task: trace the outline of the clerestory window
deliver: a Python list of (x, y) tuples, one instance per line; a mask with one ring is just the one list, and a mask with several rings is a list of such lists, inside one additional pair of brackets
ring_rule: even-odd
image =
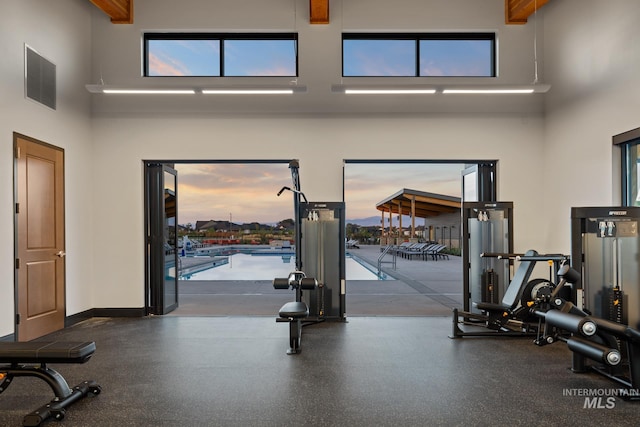
[(204, 77), (277, 76), (294, 77), (298, 75), (297, 54), (297, 33), (227, 33), (223, 34), (205, 33), (145, 33), (144, 38), (143, 70), (145, 76), (189, 76)]
[(343, 61), (343, 77), (387, 76), (408, 77), (496, 77), (495, 33), (343, 33), (342, 39)]

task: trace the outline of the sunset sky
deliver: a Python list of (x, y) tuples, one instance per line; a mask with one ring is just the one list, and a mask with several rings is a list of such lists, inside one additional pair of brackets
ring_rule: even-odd
[[(151, 39), (147, 41), (147, 76), (288, 76), (295, 77), (297, 72), (297, 45), (295, 40), (274, 40), (194, 39)], [(491, 76), (493, 72), (493, 42), (488, 40), (390, 40), (348, 39), (343, 42), (343, 76), (416, 76), (417, 61), (419, 65), (418, 76)], [(420, 56), (416, 56), (417, 43), (420, 48)]]
[[(291, 174), (287, 164), (234, 164), (215, 163), (211, 164), (177, 164), (178, 182), (179, 224), (194, 224), (199, 220), (231, 220), (235, 223), (247, 223), (251, 222), (272, 223), (293, 217), (293, 200), (290, 192), (285, 192), (279, 198), (276, 193), (284, 186), (292, 186)], [(381, 215), (375, 207), (378, 202), (404, 188), (459, 197), (461, 188), (461, 172), (463, 164), (360, 164), (348, 163), (345, 167), (345, 198), (347, 219), (358, 219)], [(309, 201), (315, 201), (313, 195), (305, 193)], [(303, 193), (305, 183), (301, 182)]]

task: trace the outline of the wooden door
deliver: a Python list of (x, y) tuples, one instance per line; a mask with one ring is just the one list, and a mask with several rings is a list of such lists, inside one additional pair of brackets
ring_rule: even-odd
[(16, 332), (19, 341), (27, 341), (64, 328), (65, 308), (65, 261), (64, 196), (64, 150), (14, 133), (15, 165), (15, 186), (16, 274), (16, 297), (17, 301)]

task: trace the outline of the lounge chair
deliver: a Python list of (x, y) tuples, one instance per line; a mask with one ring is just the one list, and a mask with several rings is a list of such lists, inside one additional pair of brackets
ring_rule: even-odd
[(432, 260), (437, 261), (438, 258), (445, 259), (443, 258), (449, 259), (448, 254), (442, 252), (448, 246), (440, 244), (435, 244), (423, 252), (423, 259), (428, 260), (430, 256)]
[(358, 243), (360, 241), (353, 239), (346, 241), (346, 247), (349, 248), (355, 248), (359, 249)]
[(411, 259), (415, 256), (421, 256), (423, 251), (429, 244), (425, 243), (417, 243), (401, 251), (401, 256), (405, 258)]

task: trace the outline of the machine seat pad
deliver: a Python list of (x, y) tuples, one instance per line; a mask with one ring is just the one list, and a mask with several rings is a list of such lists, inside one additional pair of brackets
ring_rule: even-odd
[(308, 306), (303, 302), (292, 301), (285, 304), (280, 308), (279, 313), (280, 317), (285, 318), (304, 318), (308, 317), (309, 313)]
[(57, 341), (53, 342), (0, 342), (0, 363), (85, 363), (94, 353), (96, 349), (95, 342), (70, 342)]
[(477, 302), (479, 303), (474, 303), (474, 304), (478, 309), (486, 311), (495, 312), (505, 311), (509, 311), (509, 307), (505, 306), (501, 304), (486, 302)]

